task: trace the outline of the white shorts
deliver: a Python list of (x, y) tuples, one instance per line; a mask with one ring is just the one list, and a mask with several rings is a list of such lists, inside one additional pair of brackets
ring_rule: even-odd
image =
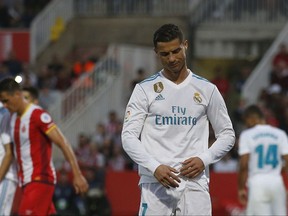
[(248, 215), (287, 215), (286, 202), (286, 191), (285, 186), (283, 182), (282, 176), (278, 176), (261, 175), (250, 178), (248, 182), (249, 192), (248, 199), (248, 203), (246, 213)]
[(7, 179), (4, 178), (0, 183), (0, 215), (2, 216), (10, 215), (14, 199), (15, 191), (16, 193), (17, 184), (16, 182), (11, 180)]
[(172, 188), (168, 189), (163, 186), (159, 183), (143, 183), (140, 185), (141, 189), (141, 201), (139, 211), (139, 216), (162, 215), (176, 216), (181, 215), (198, 215), (196, 216), (203, 215), (208, 216), (212, 214), (211, 211), (211, 201), (208, 186), (203, 188), (199, 187), (197, 188), (193, 188), (188, 186), (186, 181), (182, 180), (178, 188)]

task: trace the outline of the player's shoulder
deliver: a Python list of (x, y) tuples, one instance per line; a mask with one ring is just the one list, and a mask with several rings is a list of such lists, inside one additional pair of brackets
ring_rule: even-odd
[(242, 136), (254, 136), (256, 134), (271, 134), (276, 136), (274, 137), (286, 135), (286, 133), (285, 131), (281, 129), (271, 125), (266, 124), (264, 125), (257, 125), (251, 128), (246, 129), (243, 131), (241, 133)]
[(3, 116), (9, 114), (9, 111), (4, 107), (0, 107), (0, 115)]
[(139, 85), (144, 86), (150, 85), (154, 83), (158, 80), (162, 78), (161, 77), (160, 72), (158, 72), (154, 74), (140, 82)]
[(29, 108), (33, 119), (33, 117), (37, 117), (36, 118), (43, 116), (41, 115), (46, 115), (50, 116), (50, 114), (44, 109), (40, 106), (35, 104), (31, 104)]
[(269, 128), (270, 130), (269, 131), (276, 133), (277, 133), (283, 136), (287, 136), (286, 132), (283, 130), (277, 127), (273, 126), (269, 126), (271, 125), (267, 126), (271, 128)]
[(212, 89), (215, 88), (215, 84), (214, 84), (207, 79), (194, 73), (194, 72), (191, 73), (193, 84), (197, 86), (198, 84), (198, 86)]

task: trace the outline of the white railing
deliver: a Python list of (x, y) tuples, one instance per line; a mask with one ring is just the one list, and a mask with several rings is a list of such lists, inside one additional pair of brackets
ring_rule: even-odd
[[(105, 121), (110, 110), (115, 110), (119, 115), (123, 119), (125, 106), (131, 93), (131, 81), (135, 78), (137, 69), (143, 68), (148, 76), (156, 72), (156, 57), (152, 47), (146, 47), (126, 45), (110, 45), (107, 52), (107, 55), (97, 63), (94, 71), (81, 80), (64, 94), (62, 96), (49, 110), (55, 122), (57, 123), (73, 146), (77, 146), (77, 137), (80, 132), (84, 132), (90, 134), (95, 131), (96, 124), (100, 121)], [(93, 80), (93, 84), (87, 88), (83, 87), (87, 77)]]
[(53, 26), (55, 26), (57, 18), (63, 22), (64, 29), (69, 21), (73, 18), (74, 14), (74, 0), (54, 0), (49, 3), (42, 12), (38, 14), (31, 24), (30, 33), (31, 31), (30, 42), (30, 60), (33, 64), (37, 57), (47, 46), (50, 42), (51, 37), (51, 33)]
[(190, 8), (195, 5), (195, 2), (199, 2), (201, 0), (182, 0), (178, 1), (172, 0), (114, 0), (75, 0), (75, 8), (77, 15), (84, 16), (137, 16), (184, 16), (190, 16)]
[(49, 112), (52, 114), (54, 121), (62, 124), (62, 125), (74, 118), (76, 114), (79, 114), (79, 111), (84, 110), (93, 99), (100, 89), (107, 85), (108, 81), (115, 77), (121, 71), (120, 66), (112, 56), (106, 56), (97, 63), (93, 72), (84, 74), (80, 77), (76, 81), (71, 88), (61, 95), (61, 99), (59, 100), (49, 108)]
[(283, 29), (279, 34), (270, 47), (247, 80), (244, 85), (242, 93), (242, 97), (246, 102), (248, 105), (254, 103), (256, 103), (260, 92), (264, 89), (267, 88), (270, 82), (270, 73), (272, 69), (272, 59), (279, 49), (280, 44), (283, 43), (288, 44), (288, 22), (285, 27)]
[(215, 23), (219, 24), (232, 23), (271, 23), (286, 22), (288, 18), (288, 2), (283, 0), (264, 1), (248, 0), (243, 1), (237, 0), (201, 0), (200, 4), (196, 8), (191, 15), (191, 22), (194, 26), (200, 23)]

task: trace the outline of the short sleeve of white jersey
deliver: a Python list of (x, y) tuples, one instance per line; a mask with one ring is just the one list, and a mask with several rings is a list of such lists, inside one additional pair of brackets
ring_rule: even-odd
[(11, 143), (11, 139), (10, 135), (6, 133), (2, 133), (0, 138), (3, 145), (10, 144)]
[(4, 113), (1, 120), (0, 127), (0, 138), (3, 145), (11, 143), (10, 128), (10, 115), (8, 111)]
[(288, 140), (287, 135), (283, 130), (283, 137), (281, 142), (282, 146), (281, 147), (281, 151), (282, 155), (287, 155), (288, 153)]
[(238, 154), (240, 155), (249, 154), (250, 152), (249, 146), (252, 146), (249, 143), (249, 141), (248, 136), (247, 136), (245, 131), (241, 133), (239, 139), (239, 143)]

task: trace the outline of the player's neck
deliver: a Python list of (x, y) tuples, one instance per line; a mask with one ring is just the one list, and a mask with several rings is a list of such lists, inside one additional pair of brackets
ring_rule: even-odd
[(178, 73), (177, 74), (169, 71), (163, 70), (163, 75), (168, 79), (176, 84), (180, 84), (181, 83), (186, 79), (189, 74), (189, 69), (188, 71), (187, 67), (183, 67), (183, 69)]
[(18, 117), (19, 116), (22, 116), (25, 112), (29, 106), (31, 104), (26, 101), (24, 99), (19, 106), (19, 108), (17, 112)]

